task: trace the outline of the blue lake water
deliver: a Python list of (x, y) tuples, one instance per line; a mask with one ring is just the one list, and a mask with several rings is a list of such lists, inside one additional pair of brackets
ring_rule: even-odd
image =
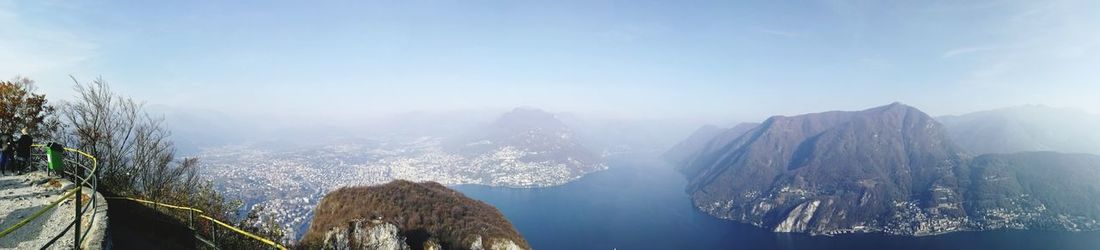
[(962, 232), (923, 237), (894, 236), (878, 234), (859, 234), (836, 236), (811, 236), (803, 234), (780, 234), (746, 224), (717, 219), (695, 209), (684, 191), (686, 180), (670, 166), (650, 157), (641, 156), (628, 159), (614, 159), (609, 170), (588, 175), (577, 181), (557, 187), (530, 189), (501, 188), (476, 185), (462, 185), (453, 187), (470, 197), (488, 202), (498, 208), (514, 225), (535, 249), (982, 249), (1100, 249), (1100, 232), (1076, 233), (1033, 231)]

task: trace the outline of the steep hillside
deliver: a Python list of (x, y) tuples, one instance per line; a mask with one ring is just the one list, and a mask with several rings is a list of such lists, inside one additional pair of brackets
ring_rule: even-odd
[(342, 188), (327, 194), (317, 207), (309, 230), (301, 242), (308, 246), (329, 249), (336, 247), (349, 247), (353, 249), (376, 248), (384, 247), (390, 249), (440, 249), (526, 249), (530, 249), (526, 242), (503, 215), (493, 207), (483, 202), (471, 199), (458, 192), (434, 182), (415, 183), (401, 180), (396, 180), (387, 184), (374, 186)]
[[(1095, 172), (1100, 166), (1091, 161), (1057, 160), (1076, 157), (1057, 154), (1036, 159), (1035, 155), (978, 157), (971, 168), (971, 156), (953, 143), (942, 125), (919, 110), (898, 103), (856, 112), (829, 112), (788, 117), (776, 116), (716, 150), (700, 154), (686, 166), (689, 179), (688, 191), (697, 207), (717, 217), (741, 221), (783, 232), (806, 232), (820, 234), (881, 231), (894, 234), (923, 235), (955, 231), (997, 228), (1054, 228), (1068, 230), (1097, 230), (1095, 213), (1100, 207), (1090, 205), (1099, 198), (1077, 200), (1070, 196), (1046, 195), (1052, 190), (1061, 190), (1076, 194), (1088, 194), (1095, 191), (1086, 181), (1100, 179)], [(1023, 183), (1038, 183), (1047, 176), (1034, 171), (1060, 171), (1055, 176), (1071, 173), (1084, 175), (1052, 188), (1007, 189), (996, 177), (984, 178), (997, 173), (1010, 173)], [(988, 203), (1023, 201), (1036, 201), (1029, 206), (995, 206)], [(1042, 204), (1075, 204), (1061, 207)], [(1005, 195), (1022, 195), (1032, 198), (1021, 198)], [(1003, 218), (1016, 218), (1011, 223)]]
[[(969, 214), (990, 220), (987, 227), (996, 228), (1029, 228), (1053, 230), (1097, 230), (1100, 226), (1100, 156), (1087, 154), (1067, 154), (1051, 152), (1025, 152), (1010, 154), (989, 154), (976, 157), (971, 162), (971, 174), (966, 207)], [(1008, 211), (1030, 211), (1026, 213), (1013, 213)]]

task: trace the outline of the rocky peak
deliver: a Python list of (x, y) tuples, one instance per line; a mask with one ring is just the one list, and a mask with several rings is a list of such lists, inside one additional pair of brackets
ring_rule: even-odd
[[(937, 196), (931, 191), (937, 187), (957, 187), (957, 178), (953, 171), (963, 163), (943, 128), (933, 119), (918, 109), (899, 103), (858, 111), (835, 111), (792, 116), (775, 116), (710, 155), (698, 158), (693, 164), (699, 171), (690, 178), (689, 190), (698, 206), (722, 218), (739, 218), (755, 224), (766, 225), (780, 231), (825, 231), (835, 228), (854, 227), (862, 219), (873, 218), (890, 212), (895, 202), (915, 202), (926, 206), (959, 201), (957, 196)], [(962, 211), (945, 209), (944, 214), (957, 215)], [(837, 211), (845, 211), (843, 217), (835, 217)]]

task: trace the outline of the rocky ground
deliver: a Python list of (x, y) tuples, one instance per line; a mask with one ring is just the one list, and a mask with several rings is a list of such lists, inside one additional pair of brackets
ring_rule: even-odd
[[(8, 175), (0, 176), (0, 227), (5, 229), (14, 225), (44, 208), (64, 195), (75, 184), (55, 176), (49, 176), (43, 172), (33, 172), (21, 175)], [(0, 248), (11, 249), (32, 249), (39, 248), (47, 243), (74, 220), (74, 199), (70, 198), (63, 201), (56, 207), (47, 211), (43, 215), (0, 239)], [(84, 188), (81, 199), (86, 206), (90, 205), (93, 197), (97, 199), (95, 208), (87, 213), (82, 219), (81, 228), (87, 232), (82, 248), (98, 249), (104, 247), (106, 241), (107, 215), (107, 204), (101, 195), (96, 194), (90, 189)], [(71, 232), (56, 241), (50, 248), (55, 249), (73, 249), (73, 243)]]

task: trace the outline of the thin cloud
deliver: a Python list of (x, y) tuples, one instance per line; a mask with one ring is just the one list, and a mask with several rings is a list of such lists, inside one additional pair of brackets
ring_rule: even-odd
[(632, 42), (643, 39), (665, 32), (667, 29), (662, 25), (649, 23), (651, 24), (639, 24), (627, 25), (595, 34), (600, 39), (607, 41), (620, 42)]
[(1018, 1), (1008, 0), (1000, 0), (996, 1), (951, 1), (935, 2), (929, 3), (929, 7), (922, 9), (926, 12), (937, 13), (965, 12), (976, 11), (985, 11), (991, 9), (1003, 8), (1011, 6)]
[(795, 38), (802, 37), (802, 34), (800, 33), (789, 31), (774, 29), (757, 26), (753, 26), (752, 29), (758, 32), (773, 36), (788, 38)]
[(81, 38), (68, 30), (40, 25), (33, 25), (23, 20), (20, 14), (14, 10), (13, 5), (0, 3), (0, 27), (4, 27), (0, 34), (5, 39), (0, 39), (0, 77), (18, 75), (25, 75), (33, 77), (40, 74), (55, 74), (66, 75), (70, 72), (58, 72), (76, 65), (82, 64), (94, 57), (98, 45)]
[(1001, 61), (971, 72), (971, 75), (976, 78), (990, 78), (999, 76), (1007, 72), (1014, 67), (1012, 62), (1006, 61)]
[(992, 51), (1002, 49), (1002, 47), (998, 46), (975, 46), (977, 47), (972, 47), (958, 48), (946, 51), (940, 57), (945, 59), (971, 54)]

